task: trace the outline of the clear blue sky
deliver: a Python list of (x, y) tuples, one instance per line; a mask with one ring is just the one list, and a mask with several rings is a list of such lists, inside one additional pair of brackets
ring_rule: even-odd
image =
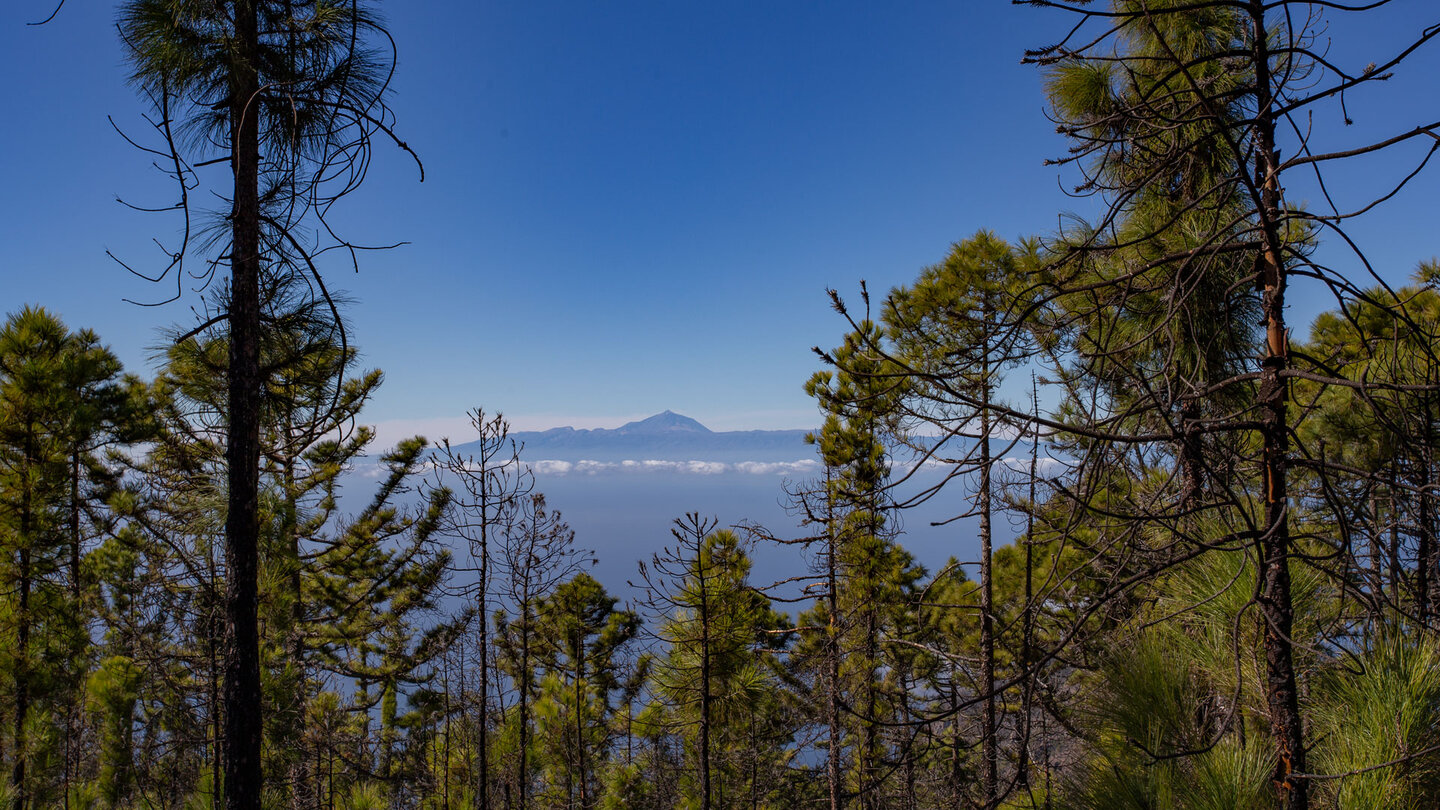
[[(669, 407), (717, 428), (807, 427), (816, 420), (800, 386), (817, 365), (809, 347), (836, 344), (845, 326), (827, 306), (827, 285), (852, 293), (862, 277), (878, 292), (909, 279), (979, 227), (1010, 237), (1053, 230), (1074, 178), (1042, 163), (1066, 148), (1045, 118), (1040, 75), (1019, 63), (1024, 48), (1054, 40), (1068, 19), (996, 0), (897, 2), (462, 1), (392, 2), (381, 4), (401, 53), (393, 101), (401, 134), (426, 161), (425, 184), (402, 153), (381, 147), (367, 186), (346, 201), (341, 222), (363, 240), (411, 242), (397, 251), (367, 256), (358, 276), (337, 265), (328, 278), (358, 301), (348, 313), (366, 364), (384, 369), (389, 381), (368, 413), (370, 420), (443, 432), (470, 406), (505, 411), (519, 427), (610, 426)], [(151, 310), (120, 302), (163, 296), (107, 259), (106, 248), (141, 267), (159, 266), (151, 238), (172, 239), (176, 221), (126, 211), (114, 199), (164, 206), (174, 197), (147, 158), (124, 144), (105, 118), (140, 133), (144, 106), (127, 85), (110, 3), (72, 0), (48, 27), (23, 25), (48, 14), (53, 0), (7, 0), (0, 9), (0, 179), (0, 311), (38, 302), (58, 312), (71, 327), (94, 327), (132, 369), (146, 371), (159, 326), (192, 320), (184, 301)], [(1402, 280), (1419, 260), (1436, 254), (1437, 172), (1430, 172), (1356, 230), (1387, 275)], [(1431, 52), (1380, 94), (1349, 99), (1354, 128), (1319, 120), (1335, 149), (1359, 143), (1369, 131), (1430, 122), (1438, 63)], [(1332, 24), (1332, 55), (1362, 64), (1437, 15), (1432, 0), (1401, 0), (1390, 13)], [(1399, 166), (1385, 158), (1333, 179), (1341, 194)], [(1306, 319), (1316, 307), (1295, 297)]]

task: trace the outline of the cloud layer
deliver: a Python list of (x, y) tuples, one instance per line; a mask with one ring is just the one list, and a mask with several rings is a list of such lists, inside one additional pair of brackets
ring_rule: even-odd
[[(792, 477), (819, 474), (822, 470), (820, 462), (812, 458), (785, 462), (755, 461), (726, 462), (699, 460), (678, 461), (653, 459), (616, 461), (543, 459), (528, 463), (535, 473), (548, 476), (564, 475), (641, 474), (652, 473), (709, 476), (733, 474)], [(1041, 458), (1038, 465), (1038, 471), (1043, 477), (1062, 474), (1065, 465), (1055, 459)], [(1029, 458), (997, 458), (996, 464), (1017, 471), (1029, 470)], [(940, 468), (948, 465), (931, 460), (922, 465), (927, 468)], [(897, 468), (905, 466), (897, 463)]]

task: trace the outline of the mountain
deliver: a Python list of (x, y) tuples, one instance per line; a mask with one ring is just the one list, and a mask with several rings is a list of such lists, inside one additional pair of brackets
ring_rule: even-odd
[(617, 434), (630, 435), (667, 435), (696, 434), (713, 435), (713, 432), (694, 419), (667, 410), (639, 421), (628, 423), (613, 431)]
[[(560, 427), (542, 431), (512, 433), (512, 438), (522, 446), (521, 458), (533, 462), (545, 460), (618, 462), (628, 460), (688, 461), (697, 460), (732, 463), (748, 461), (765, 462), (789, 462), (815, 458), (815, 449), (805, 443), (806, 430), (712, 431), (692, 418), (667, 410), (658, 414), (611, 429), (580, 429)], [(473, 449), (468, 445), (460, 445), (455, 450), (464, 453)]]
[[(805, 443), (806, 430), (713, 431), (690, 417), (667, 411), (611, 429), (578, 429), (567, 427), (511, 434), (521, 448), (521, 458), (534, 469), (536, 487), (577, 533), (577, 545), (597, 551), (596, 575), (607, 583), (625, 583), (635, 578), (635, 560), (645, 559), (670, 540), (671, 521), (691, 511), (718, 520), (723, 527), (745, 522), (761, 525), (783, 537), (800, 537), (814, 531), (798, 525), (802, 518), (788, 508), (787, 481), (805, 488), (823, 474), (815, 447)], [(952, 555), (973, 560), (976, 546), (974, 517), (955, 518), (971, 509), (960, 486), (956, 486), (906, 515), (906, 546), (935, 571)], [(754, 551), (756, 579), (777, 580), (802, 572), (804, 563), (792, 547), (760, 544)], [(938, 483), (947, 472), (926, 470), (909, 485), (916, 490)], [(461, 445), (454, 448), (462, 455), (475, 449)], [(618, 585), (615, 592), (630, 594)]]

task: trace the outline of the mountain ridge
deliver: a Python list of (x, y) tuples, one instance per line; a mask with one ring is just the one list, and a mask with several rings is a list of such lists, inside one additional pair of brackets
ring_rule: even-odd
[[(510, 437), (521, 449), (521, 457), (526, 460), (605, 461), (636, 460), (791, 461), (814, 457), (814, 450), (804, 440), (813, 430), (785, 430), (712, 431), (697, 420), (669, 410), (651, 416), (613, 428), (577, 429), (568, 425), (540, 431), (513, 432)], [(453, 449), (462, 454), (472, 449), (472, 443), (458, 445)]]

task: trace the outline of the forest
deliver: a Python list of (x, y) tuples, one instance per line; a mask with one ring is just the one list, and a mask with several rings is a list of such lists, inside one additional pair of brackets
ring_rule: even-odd
[[(475, 408), (470, 436), (378, 447), (363, 414), (383, 375), (365, 367), (325, 275), (362, 264), (366, 249), (332, 226), (331, 209), (362, 184), (372, 158), (419, 163), (388, 105), (394, 48), (376, 8), (356, 0), (122, 0), (115, 20), (152, 130), (125, 137), (174, 189), (164, 267), (130, 267), (165, 286), (202, 278), (206, 302), (195, 321), (170, 328), (154, 375), (128, 374), (100, 336), (35, 303), (6, 312), (0, 337), (0, 799), (13, 808), (573, 809), (745, 808), (1178, 810), (1437, 807), (1440, 789), (1440, 264), (1374, 268), (1351, 223), (1390, 202), (1440, 148), (1434, 100), (1414, 99), (1414, 127), (1356, 140), (1347, 107), (1440, 38), (1440, 21), (1399, 33), (1402, 45), (1359, 66), (1331, 57), (1329, 41), (1389, 0), (1022, 0), (1028, 13), (1062, 18), (1067, 35), (1022, 55), (1045, 79), (1047, 113), (1070, 148), (1051, 159), (1083, 213), (1037, 212), (1035, 235), (1005, 240), (978, 222), (909, 283), (883, 292), (835, 279), (836, 338), (805, 385), (822, 425), (809, 436), (824, 475), (783, 488), (797, 528), (694, 513), (677, 518), (629, 583), (600, 583), (588, 572), (593, 556), (539, 489), (504, 416)], [(939, 502), (976, 529), (980, 555), (929, 570), (905, 550), (906, 509)], [(1326, 173), (1363, 171), (1382, 152), (1407, 167), (1361, 198), (1330, 192)], [(787, 548), (806, 573), (778, 584), (750, 562), (758, 544)], [(1328, 295), (1324, 315), (1297, 323), (1285, 298), (1292, 285)], [(378, 479), (348, 475), (364, 457), (382, 459)]]

